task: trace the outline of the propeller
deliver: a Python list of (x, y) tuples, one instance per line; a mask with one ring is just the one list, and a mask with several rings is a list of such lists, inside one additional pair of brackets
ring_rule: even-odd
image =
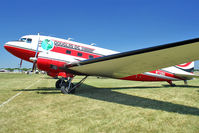
[(23, 71), (21, 69), (22, 65), (22, 61), (23, 61), (21, 58), (19, 65), (19, 71)]
[(23, 62), (22, 58), (19, 65), (20, 70), (22, 66), (22, 60)]
[(36, 64), (38, 56), (39, 42), (40, 38), (40, 34), (38, 32), (38, 41), (35, 55), (34, 57), (30, 57), (30, 60), (33, 61), (32, 71), (31, 72), (35, 71), (36, 69)]

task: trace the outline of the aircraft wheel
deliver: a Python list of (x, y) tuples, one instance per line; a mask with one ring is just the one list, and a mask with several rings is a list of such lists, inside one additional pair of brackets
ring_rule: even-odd
[(69, 89), (68, 87), (69, 83), (68, 82), (64, 82), (61, 87), (61, 92), (64, 94), (74, 94), (75, 93), (75, 89), (71, 90), (70, 89), (74, 87), (74, 84), (72, 82)]
[(176, 84), (171, 84), (171, 87), (176, 87)]
[(57, 89), (60, 89), (62, 85), (65, 81), (63, 79), (63, 81), (60, 79), (56, 81), (55, 86)]

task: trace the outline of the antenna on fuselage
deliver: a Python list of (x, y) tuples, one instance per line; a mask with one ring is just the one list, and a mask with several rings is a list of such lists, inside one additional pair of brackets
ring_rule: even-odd
[(94, 43), (89, 44), (92, 46), (93, 46), (97, 45)]
[(74, 39), (69, 37), (67, 40), (70, 41)]

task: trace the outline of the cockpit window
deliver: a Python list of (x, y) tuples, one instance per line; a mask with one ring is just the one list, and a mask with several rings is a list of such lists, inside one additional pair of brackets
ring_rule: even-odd
[(18, 41), (26, 42), (26, 38), (22, 38)]
[(28, 38), (22, 38), (20, 39), (18, 40), (20, 41), (28, 43), (31, 43), (32, 41), (32, 39)]
[(32, 41), (33, 40), (29, 38), (25, 41), (28, 43), (31, 43)]

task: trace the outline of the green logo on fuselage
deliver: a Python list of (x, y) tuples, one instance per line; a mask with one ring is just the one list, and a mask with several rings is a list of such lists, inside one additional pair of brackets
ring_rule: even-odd
[(54, 45), (53, 41), (49, 40), (50, 39), (46, 39), (42, 41), (41, 46), (44, 50), (49, 50), (53, 49)]

